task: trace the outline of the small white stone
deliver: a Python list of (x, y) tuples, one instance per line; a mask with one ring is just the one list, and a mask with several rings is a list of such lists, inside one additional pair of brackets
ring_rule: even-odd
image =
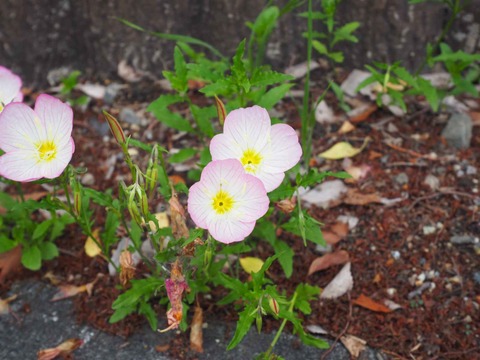
[(424, 226), (423, 229), (423, 233), (424, 235), (428, 235), (432, 234), (436, 232), (436, 227), (434, 226), (427, 225), (429, 226)]
[(397, 291), (397, 289), (393, 288), (388, 288), (386, 291), (389, 296), (393, 296)]
[(396, 250), (395, 251), (391, 251), (391, 254), (394, 260), (399, 260), (401, 256), (400, 252)]

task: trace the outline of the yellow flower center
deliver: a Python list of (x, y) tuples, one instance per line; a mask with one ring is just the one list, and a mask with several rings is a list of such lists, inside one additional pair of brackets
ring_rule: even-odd
[(242, 158), (240, 160), (244, 167), (246, 172), (252, 173), (255, 174), (257, 169), (257, 166), (261, 163), (262, 159), (261, 155), (257, 152), (251, 149), (247, 149), (243, 154)]
[(37, 145), (38, 157), (39, 161), (49, 162), (56, 158), (57, 152), (57, 148), (56, 144), (52, 141), (44, 141)]
[(0, 113), (3, 111), (4, 107), (3, 103), (0, 101)]
[(234, 202), (234, 200), (232, 196), (226, 192), (222, 190), (219, 190), (215, 196), (212, 201), (212, 206), (215, 212), (220, 215), (224, 214), (228, 212), (232, 209)]

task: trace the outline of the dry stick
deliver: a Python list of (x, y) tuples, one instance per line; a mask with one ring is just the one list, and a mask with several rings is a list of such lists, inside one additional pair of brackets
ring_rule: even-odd
[(467, 197), (472, 198), (472, 199), (476, 197), (472, 195), (467, 193), (461, 192), (447, 188), (441, 188), (440, 187), (439, 192), (421, 197), (418, 198), (413, 201), (408, 208), (409, 211), (413, 209), (419, 202), (432, 198), (443, 195), (454, 195)]
[(352, 319), (353, 309), (350, 292), (348, 292), (349, 308), (348, 320), (344, 328), (341, 332), (336, 338), (334, 342), (330, 348), (322, 355), (321, 360), (325, 360), (327, 356), (331, 353), (338, 342), (342, 336), (344, 336), (348, 329), (351, 323)]

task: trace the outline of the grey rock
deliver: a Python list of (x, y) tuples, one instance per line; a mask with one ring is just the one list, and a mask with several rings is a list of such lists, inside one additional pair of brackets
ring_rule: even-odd
[(97, 117), (91, 116), (88, 120), (89, 125), (94, 129), (96, 133), (102, 137), (107, 135), (110, 134), (110, 130), (107, 121), (100, 121)]
[(94, 175), (90, 173), (87, 173), (82, 177), (81, 182), (83, 185), (90, 186), (94, 184), (95, 183), (95, 179)]
[(137, 125), (141, 123), (141, 119), (140, 118), (132, 109), (128, 108), (123, 108), (120, 113), (119, 116), (120, 120), (124, 122), (126, 122), (130, 124), (137, 124)]
[(65, 66), (61, 67), (50, 70), (47, 74), (47, 80), (50, 86), (53, 86), (58, 84), (62, 81), (61, 80), (69, 76), (72, 71), (73, 70), (69, 67)]
[(397, 184), (402, 185), (404, 185), (408, 183), (409, 179), (407, 174), (402, 172), (395, 176), (394, 180)]
[(469, 244), (475, 244), (479, 242), (479, 239), (469, 235), (455, 235), (450, 238), (450, 242), (454, 244), (460, 245)]
[(425, 178), (424, 183), (432, 189), (430, 190), (434, 190), (434, 191), (438, 189), (440, 185), (440, 183), (439, 179), (435, 176), (431, 174), (430, 174)]
[(466, 174), (469, 175), (473, 175), (477, 174), (477, 168), (474, 167), (470, 165), (468, 165), (466, 169)]
[(461, 113), (454, 113), (450, 118), (446, 126), (442, 132), (442, 136), (447, 140), (448, 144), (458, 149), (465, 149), (469, 147), (472, 136), (472, 126), (473, 128), (472, 119), (467, 114)]
[(475, 271), (477, 272), (474, 272), (473, 276), (474, 282), (478, 285), (480, 285), (480, 271)]

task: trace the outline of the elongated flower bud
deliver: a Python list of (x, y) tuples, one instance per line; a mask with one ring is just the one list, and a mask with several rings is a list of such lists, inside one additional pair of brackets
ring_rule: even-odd
[(279, 305), (276, 299), (270, 296), (268, 300), (269, 306), (274, 315), (278, 315), (280, 310)]
[(116, 141), (123, 146), (126, 142), (126, 138), (122, 128), (120, 124), (116, 118), (104, 110), (103, 113), (104, 116)]
[(222, 126), (223, 126), (227, 113), (224, 105), (222, 101), (216, 96), (215, 97), (215, 103), (217, 111), (219, 121)]
[(130, 201), (127, 206), (130, 214), (133, 220), (141, 227), (143, 223), (143, 220), (138, 207), (136, 203), (134, 201)]
[(74, 210), (76, 215), (79, 216), (80, 216), (82, 208), (82, 190), (80, 184), (77, 182), (75, 182), (74, 189)]

